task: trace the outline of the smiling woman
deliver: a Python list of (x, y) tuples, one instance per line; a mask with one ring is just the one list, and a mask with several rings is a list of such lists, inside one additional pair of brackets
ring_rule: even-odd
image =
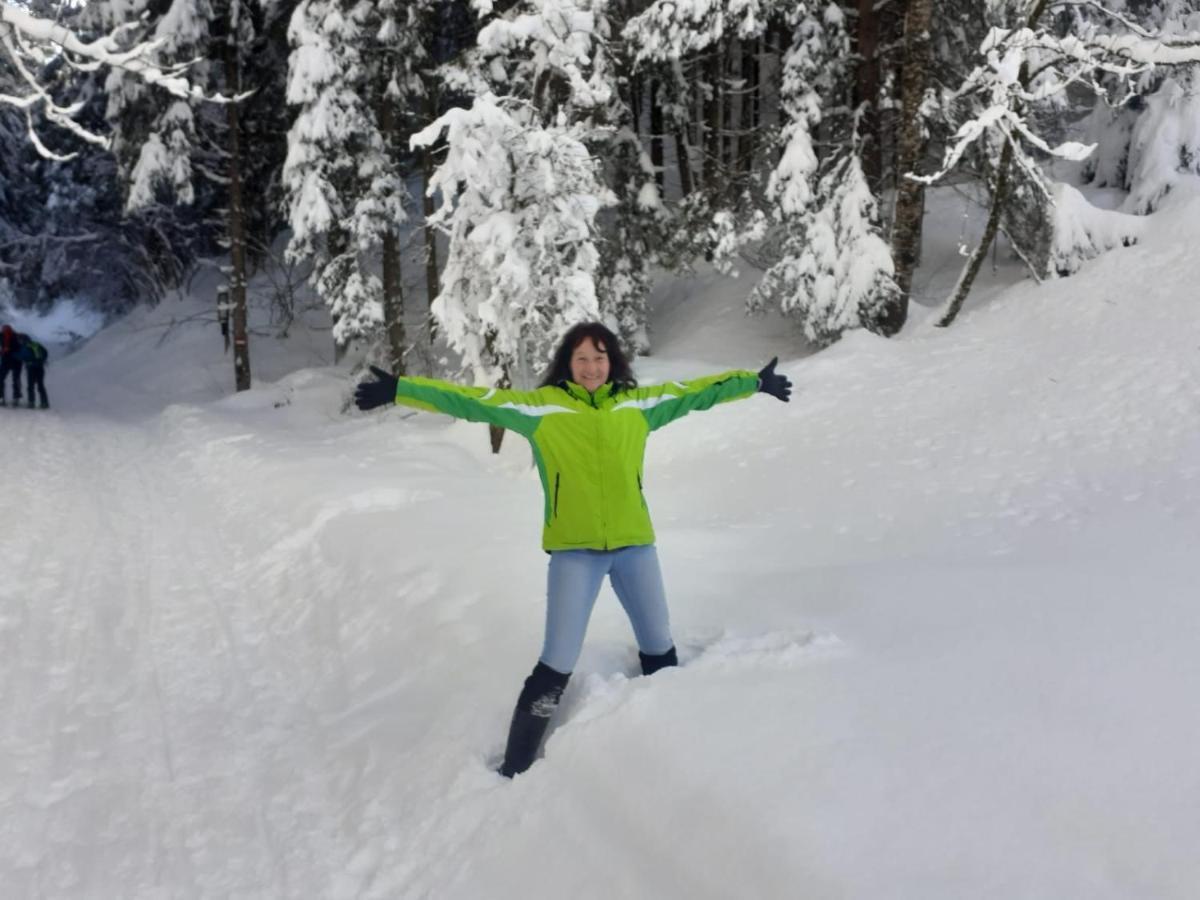
[(544, 491), (543, 548), (550, 554), (545, 637), (539, 661), (525, 683), (516, 705), (500, 773), (508, 778), (525, 771), (532, 763), (580, 653), (592, 609), (606, 575), (629, 618), (638, 646), (644, 675), (678, 664), (648, 506), (643, 490), (643, 457), (648, 434), (689, 413), (764, 392), (786, 402), (790, 398), (791, 381), (775, 372), (775, 359), (759, 372), (736, 370), (685, 382), (639, 388), (616, 336), (601, 323), (583, 323), (569, 330), (559, 344), (540, 387), (532, 392), (461, 386), (425, 378), (397, 377), (373, 367), (376, 380), (358, 385), (355, 403), (364, 410), (392, 402), (500, 426), (519, 433), (530, 442)]

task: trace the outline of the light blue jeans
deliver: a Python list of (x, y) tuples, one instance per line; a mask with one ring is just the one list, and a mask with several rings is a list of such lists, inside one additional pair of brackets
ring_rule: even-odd
[(606, 574), (630, 621), (639, 649), (648, 656), (666, 653), (673, 645), (662, 577), (654, 545), (640, 545), (610, 551), (574, 550), (552, 552), (549, 566), (545, 637), (540, 661), (560, 673), (568, 674), (573, 671), (581, 651), (590, 615)]

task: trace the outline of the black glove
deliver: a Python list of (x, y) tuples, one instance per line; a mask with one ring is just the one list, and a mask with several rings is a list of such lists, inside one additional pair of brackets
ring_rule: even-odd
[(788, 402), (791, 395), (792, 383), (785, 375), (777, 374), (774, 370), (779, 358), (775, 357), (758, 373), (759, 381), (759, 391), (771, 395), (784, 402)]
[(373, 381), (366, 381), (359, 383), (355, 391), (355, 404), (361, 410), (369, 410), (377, 407), (395, 402), (398, 380), (396, 376), (374, 366), (369, 366), (370, 370), (377, 380)]

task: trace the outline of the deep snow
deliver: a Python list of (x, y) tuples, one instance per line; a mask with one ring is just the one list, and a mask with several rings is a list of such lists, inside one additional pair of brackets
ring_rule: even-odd
[[(645, 382), (760, 364), (778, 351), (798, 390), (787, 407), (763, 396), (690, 417), (653, 436), (646, 478), (683, 667), (642, 680), (626, 622), (607, 587), (543, 760), (511, 783), (494, 774), (512, 704), (540, 646), (545, 557), (539, 549), (539, 484), (524, 443), (511, 437), (493, 458), (482, 427), (400, 409), (347, 415), (348, 366), (332, 367), (318, 331), (254, 344), (256, 390), (230, 397), (232, 371), (214, 327), (161, 327), (200, 308), (198, 300), (137, 312), (50, 367), (51, 413), (6, 409), (0, 423), (6, 465), (0, 563), (0, 893), (3, 898), (653, 898), (1192, 898), (1200, 894), (1200, 775), (1193, 759), (1199, 742), (1200, 630), (1193, 561), (1200, 530), (1200, 323), (1193, 294), (1200, 279), (1200, 191), (1182, 190), (1148, 222), (1143, 244), (1100, 257), (1074, 277), (1038, 287), (1003, 269), (948, 331), (919, 320), (892, 342), (861, 334), (808, 358), (736, 308), (747, 287), (712, 276), (662, 287), (655, 320), (656, 354), (637, 366)], [(954, 260), (932, 252), (917, 287), (931, 297), (956, 276)], [(930, 242), (951, 244), (959, 228), (945, 219)]]

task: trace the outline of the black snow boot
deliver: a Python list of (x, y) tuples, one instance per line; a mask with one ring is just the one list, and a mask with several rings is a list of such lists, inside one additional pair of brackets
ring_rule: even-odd
[(550, 719), (560, 700), (571, 673), (560, 673), (539, 661), (531, 674), (526, 680), (514, 711), (506, 746), (504, 762), (499, 771), (504, 777), (510, 778), (525, 771), (532, 765), (546, 732)]
[(27, 406), (30, 410), (35, 408), (35, 401), (32, 396), (27, 399)]
[(639, 651), (639, 656), (641, 663), (643, 675), (648, 676), (664, 668), (678, 666), (676, 649), (673, 645), (669, 650), (662, 654), (648, 655)]

